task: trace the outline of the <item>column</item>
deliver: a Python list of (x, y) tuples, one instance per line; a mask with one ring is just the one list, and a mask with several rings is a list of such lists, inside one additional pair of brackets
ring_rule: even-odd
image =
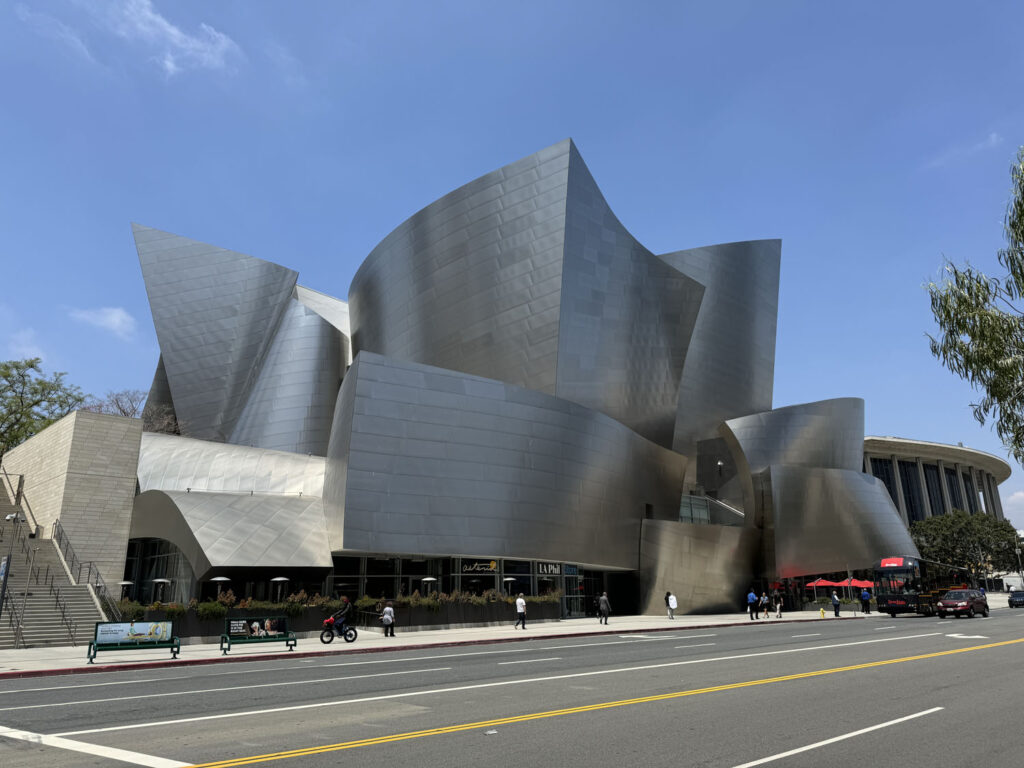
[(920, 457), (916, 457), (916, 462), (920, 485), (922, 493), (922, 497), (925, 511), (925, 519), (932, 516), (930, 498), (923, 467), (923, 463)]
[(972, 477), (976, 487), (980, 490), (984, 505), (984, 510), (986, 514), (994, 516), (995, 513), (992, 504), (990, 490), (987, 483), (984, 471), (979, 470), (972, 468)]
[(998, 484), (995, 479), (991, 474), (987, 474), (987, 479), (991, 489), (991, 493), (997, 515), (1000, 520), (1005, 520), (1005, 515), (1001, 503), (1001, 499), (999, 495), (999, 491)]
[(970, 513), (970, 509), (965, 485), (963, 481), (963, 472), (962, 467), (959, 463), (955, 463), (954, 467), (955, 467), (956, 478), (960, 489), (961, 497), (965, 509), (963, 511)]
[(909, 526), (909, 520), (905, 500), (902, 489), (902, 484), (899, 471), (898, 461), (896, 455), (891, 455), (891, 462), (894, 479), (894, 484), (897, 495), (897, 506), (905, 524)]
[(939, 460), (938, 459), (937, 464), (940, 480), (940, 487), (942, 492), (943, 506), (944, 514), (950, 514), (953, 508), (949, 492), (945, 474), (945, 467), (943, 461)]

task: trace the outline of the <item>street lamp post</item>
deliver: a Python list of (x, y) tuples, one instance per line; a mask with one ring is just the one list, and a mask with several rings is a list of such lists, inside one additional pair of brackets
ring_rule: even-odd
[(0, 618), (2, 618), (3, 607), (6, 596), (7, 587), (9, 575), (13, 558), (13, 549), (17, 536), (19, 524), (26, 519), (17, 513), (13, 513), (6, 516), (5, 520), (9, 522), (13, 521), (12, 532), (8, 555), (6, 556), (5, 565), (3, 569), (3, 577), (0, 583)]
[(1015, 548), (1015, 552), (1018, 562), (1018, 575), (1022, 578), (1022, 583), (1021, 587), (1024, 589), (1024, 571), (1022, 571), (1021, 562), (1021, 549), (1019, 546)]

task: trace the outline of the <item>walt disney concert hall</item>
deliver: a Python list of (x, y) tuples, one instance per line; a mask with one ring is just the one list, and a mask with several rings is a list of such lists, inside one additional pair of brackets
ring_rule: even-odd
[(141, 433), (130, 513), (110, 535), (123, 540), (127, 581), (171, 578), (178, 600), (201, 593), (216, 575), (230, 577), (237, 592), (269, 590), (272, 576), (317, 591), (357, 595), (408, 594), (417, 589), (563, 592), (565, 616), (582, 615), (593, 596), (607, 589), (624, 610), (659, 611), (665, 590), (675, 591), (684, 611), (732, 609), (753, 579), (774, 579), (868, 567), (886, 553), (917, 553), (884, 481), (864, 472), (864, 402), (850, 397), (772, 409), (781, 244), (778, 240), (726, 243), (660, 254), (651, 253), (617, 220), (572, 141), (567, 140), (472, 181), (420, 210), (383, 239), (358, 268), (345, 301), (299, 284), (295, 270), (144, 226), (132, 226), (161, 353), (146, 409), (170, 416), (180, 434)]

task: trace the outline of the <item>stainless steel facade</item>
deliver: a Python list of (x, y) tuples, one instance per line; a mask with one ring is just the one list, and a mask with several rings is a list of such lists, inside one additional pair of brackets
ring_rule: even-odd
[(609, 417), (566, 400), (494, 380), (360, 352), (343, 385), (327, 467), (325, 490), (329, 514), (344, 511), (343, 541), (331, 541), (334, 549), (569, 561), (611, 568), (636, 569), (640, 525), (645, 515), (677, 520), (686, 458), (650, 442)]
[[(142, 444), (134, 535), (175, 541), (199, 578), (213, 568), (276, 565), (329, 568), (331, 557), (366, 554), (532, 560), (641, 574), (640, 605), (657, 607), (663, 589), (673, 589), (689, 611), (731, 605), (752, 578), (846, 569), (888, 552), (915, 553), (882, 484), (862, 472), (863, 402), (849, 398), (771, 410), (781, 244), (776, 240), (733, 243), (655, 255), (642, 246), (615, 217), (573, 143), (567, 140), (472, 181), (409, 217), (371, 252), (352, 280), (348, 303), (296, 284), (297, 273), (277, 265), (144, 227), (133, 227), (162, 353), (147, 406), (175, 412), (186, 437), (147, 435)], [(691, 520), (697, 507), (708, 511), (705, 525), (679, 522), (684, 498)]]

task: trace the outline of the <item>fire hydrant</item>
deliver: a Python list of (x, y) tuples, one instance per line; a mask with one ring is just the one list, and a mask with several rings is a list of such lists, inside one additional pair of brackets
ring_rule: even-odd
[(824, 619), (825, 617), (825, 611), (824, 607), (821, 607), (820, 610), (820, 618)]

